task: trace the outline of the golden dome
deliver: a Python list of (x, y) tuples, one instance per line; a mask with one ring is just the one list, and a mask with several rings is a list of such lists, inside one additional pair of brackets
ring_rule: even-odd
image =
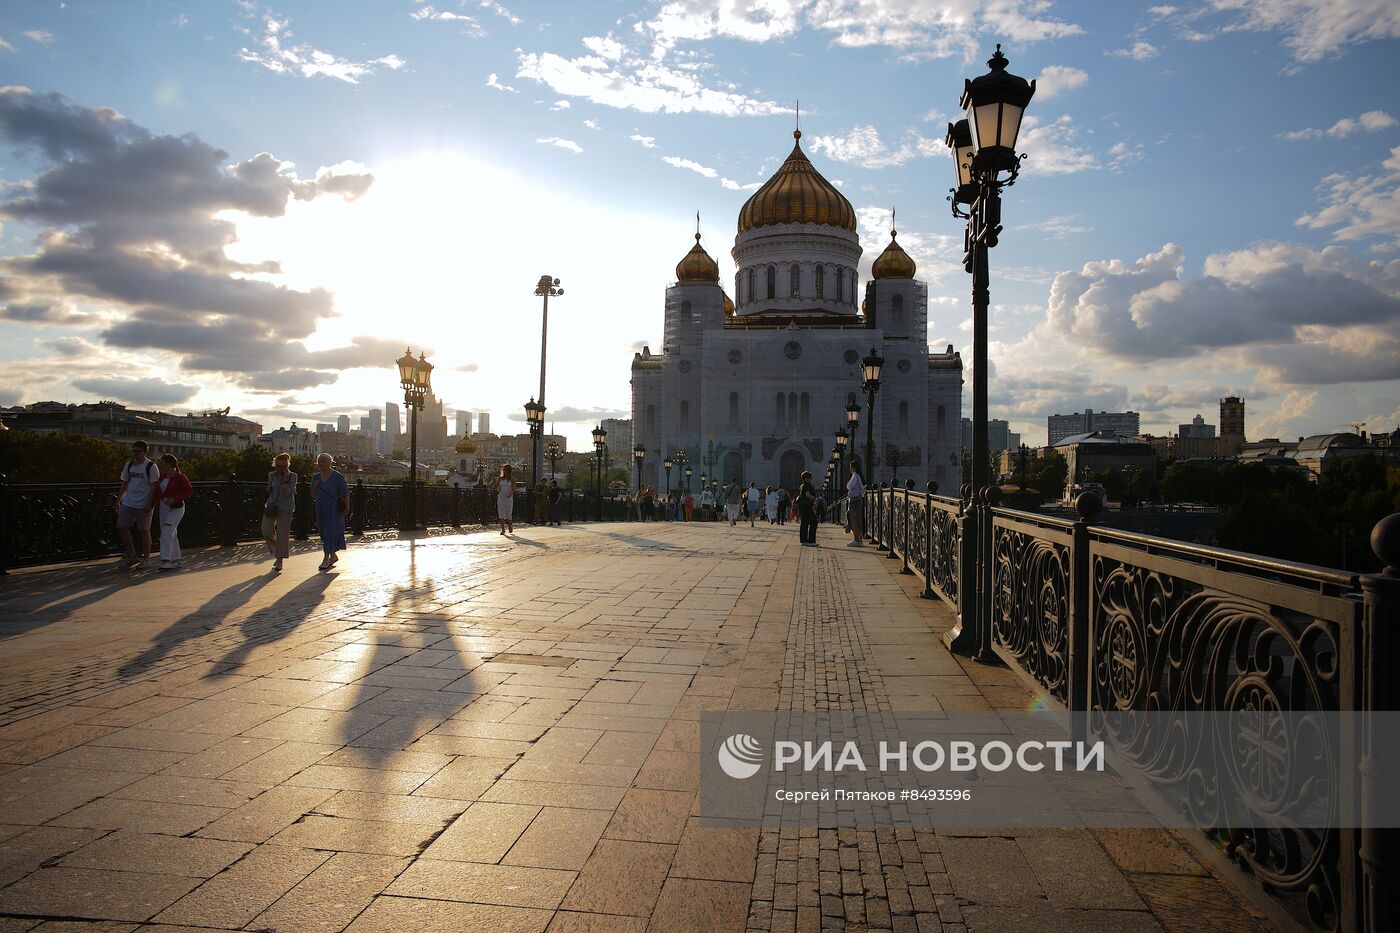
[(735, 312), (735, 305), (731, 298), (726, 294), (724, 294), (724, 301), (723, 305), (725, 318), (732, 318)]
[(477, 449), (474, 443), (465, 437), (457, 442), (455, 449), (459, 454), (474, 453)]
[(695, 236), (696, 243), (676, 267), (676, 274), (678, 282), (705, 283), (717, 283), (719, 276), (718, 263), (700, 245), (701, 236), (698, 232)]
[(896, 241), (897, 231), (891, 229), (891, 241), (872, 265), (872, 276), (876, 279), (912, 279), (916, 272), (916, 264)]
[[(787, 159), (774, 175), (751, 196), (740, 211), (738, 223), (739, 234), (757, 227), (781, 224), (823, 224), (835, 226), (854, 232), (856, 228), (856, 219), (851, 203), (815, 169), (802, 151), (798, 142)], [(794, 140), (800, 140), (801, 131), (794, 131)]]

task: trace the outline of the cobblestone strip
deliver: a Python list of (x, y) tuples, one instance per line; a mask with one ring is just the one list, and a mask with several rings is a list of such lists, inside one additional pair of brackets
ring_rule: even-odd
[[(933, 830), (822, 828), (808, 825), (761, 830), (747, 929), (753, 933), (830, 930), (963, 931), (962, 920)], [(860, 613), (852, 597), (849, 579), (841, 560), (822, 549), (800, 553), (797, 588), (784, 658), (780, 710), (878, 712), (892, 709), (879, 671), (874, 665)]]

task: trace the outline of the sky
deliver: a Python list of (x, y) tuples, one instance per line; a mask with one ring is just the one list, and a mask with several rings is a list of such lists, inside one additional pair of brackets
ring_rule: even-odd
[(400, 396), (393, 362), (408, 345), (434, 362), (433, 385), (450, 410), (491, 411), (494, 430), (524, 429), (522, 404), (539, 390), (540, 274), (558, 276), (566, 293), (550, 303), (547, 401), (554, 429), (581, 447), (597, 419), (628, 415), (632, 352), (660, 345), (664, 292), (696, 229), (729, 283), (737, 212), (790, 151), (799, 102), (803, 149), (857, 209), (865, 277), (896, 223), (930, 293), (930, 346), (955, 345), (971, 373), (970, 279), (961, 269), (962, 229), (945, 200), (954, 172), (943, 138), (963, 85), (1001, 42), (1013, 72), (1038, 81), (1018, 146), (1028, 159), (1002, 205), (1006, 230), (991, 257), (990, 413), (1043, 444), (1046, 415), (1086, 409), (1140, 410), (1143, 430), (1164, 434), (1199, 413), (1215, 424), (1221, 395), (1244, 396), (1250, 439), (1400, 425), (1400, 7), (1391, 0), (1198, 0), (1173, 5), (1032, 0), (590, 0), (586, 2), (343, 0), (333, 2), (18, 0), (0, 7), (0, 404), (108, 399), (174, 411), (229, 407), (269, 428), (357, 414)]

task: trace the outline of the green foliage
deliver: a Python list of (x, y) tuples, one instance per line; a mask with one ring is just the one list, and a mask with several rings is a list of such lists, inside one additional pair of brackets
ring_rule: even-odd
[(1066, 459), (1056, 451), (1047, 456), (1031, 462), (1029, 469), (1028, 486), (1040, 491), (1043, 497), (1048, 500), (1060, 499), (1063, 495), (1068, 473), (1068, 465)]
[[(240, 451), (222, 451), (188, 458), (181, 461), (181, 469), (189, 475), (192, 480), (210, 480), (227, 479), (231, 474), (243, 481), (263, 481), (271, 469), (274, 453), (258, 445)], [(315, 469), (311, 458), (293, 456), (291, 469), (305, 481)]]
[(0, 433), (0, 471), (9, 483), (117, 483), (121, 467), (131, 456), (130, 449), (99, 439), (77, 434), (39, 434), (13, 430)]
[(1115, 469), (1104, 469), (1088, 476), (1086, 482), (1095, 483), (1102, 485), (1108, 500), (1112, 502), (1123, 503), (1124, 495), (1127, 488), (1127, 483), (1121, 470)]
[(1382, 517), (1400, 510), (1400, 468), (1386, 468), (1379, 458), (1369, 454), (1332, 465), (1317, 482), (1311, 482), (1302, 470), (1273, 470), (1260, 463), (1241, 464), (1230, 460), (1217, 463), (1177, 462), (1169, 468), (1161, 483), (1164, 501), (1212, 504), (1225, 512), (1215, 537), (1220, 546), (1262, 555), (1353, 570), (1375, 571), (1380, 568), (1368, 545), (1370, 530)]

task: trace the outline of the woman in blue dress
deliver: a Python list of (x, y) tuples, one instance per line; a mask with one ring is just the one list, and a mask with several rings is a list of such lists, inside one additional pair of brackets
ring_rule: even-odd
[(345, 522), (350, 506), (349, 489), (343, 474), (333, 469), (333, 458), (328, 453), (321, 453), (317, 459), (318, 472), (312, 478), (311, 491), (317, 524), (321, 538), (325, 557), (319, 566), (319, 570), (327, 570), (338, 561), (337, 552), (346, 548)]

